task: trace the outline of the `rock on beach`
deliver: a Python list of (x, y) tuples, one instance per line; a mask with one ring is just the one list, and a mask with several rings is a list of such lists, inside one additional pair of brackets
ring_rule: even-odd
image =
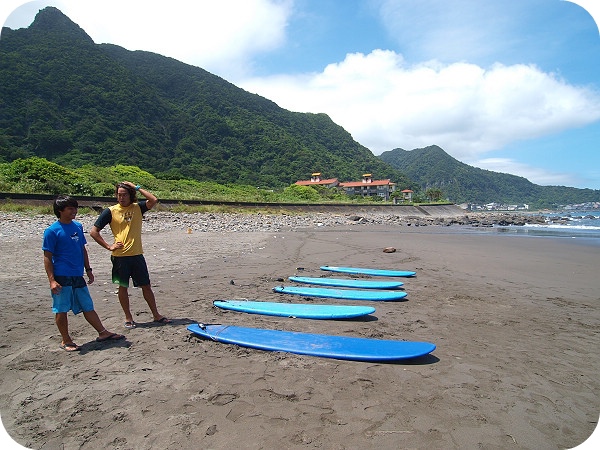
[[(314, 212), (270, 214), (262, 213), (182, 213), (149, 211), (144, 217), (144, 232), (156, 232), (183, 229), (189, 233), (198, 232), (231, 232), (286, 231), (296, 229), (316, 227), (332, 227), (344, 225), (366, 226), (371, 225), (396, 226), (402, 227), (451, 226), (490, 227), (495, 226), (522, 226), (526, 224), (546, 224), (548, 220), (544, 215), (533, 215), (502, 213), (476, 213), (453, 216), (438, 216), (430, 215), (416, 216), (376, 212), (353, 214)], [(52, 215), (0, 212), (0, 237), (42, 235), (45, 228), (57, 219)], [(93, 214), (84, 214), (76, 216), (87, 232), (91, 228), (97, 217)]]

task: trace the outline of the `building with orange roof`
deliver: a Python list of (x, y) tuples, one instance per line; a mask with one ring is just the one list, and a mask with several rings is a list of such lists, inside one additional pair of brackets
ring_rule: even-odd
[(380, 180), (373, 180), (372, 174), (363, 174), (362, 181), (340, 183), (339, 186), (343, 188), (348, 195), (375, 196), (379, 196), (386, 200), (389, 200), (391, 195), (396, 189), (396, 183), (392, 183), (390, 179)]
[(300, 180), (294, 184), (304, 186), (319, 185), (327, 187), (336, 187), (340, 184), (337, 178), (327, 179), (321, 179), (321, 172), (312, 173), (310, 180)]
[(413, 191), (409, 189), (406, 189), (401, 191), (403, 200), (408, 202), (412, 202), (412, 197)]

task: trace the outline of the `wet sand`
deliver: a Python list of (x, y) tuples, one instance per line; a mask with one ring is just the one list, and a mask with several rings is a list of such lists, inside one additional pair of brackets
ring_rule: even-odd
[[(172, 325), (155, 325), (139, 289), (131, 289), (131, 302), (138, 328), (126, 331), (115, 288), (110, 282), (110, 254), (90, 240), (89, 251), (96, 279), (90, 288), (98, 312), (107, 328), (126, 335), (126, 340), (112, 343), (96, 343), (96, 334), (81, 315), (68, 317), (74, 340), (84, 348), (78, 354), (63, 352), (50, 308), (51, 300), (42, 262), (41, 235), (27, 233), (0, 238), (0, 314), (1, 320), (0, 411), (5, 428), (17, 442), (30, 448), (97, 449), (279, 448), (378, 449), (415, 448), (571, 448), (585, 441), (595, 429), (600, 411), (600, 294), (599, 283), (600, 251), (568, 240), (457, 232), (441, 227), (413, 228), (355, 224), (264, 232), (188, 232), (187, 223), (178, 228), (144, 233), (145, 252), (160, 312), (173, 319)], [(415, 270), (417, 277), (405, 279), (406, 301), (366, 303), (377, 308), (371, 318), (340, 321), (323, 321), (270, 317), (217, 310), (211, 303), (217, 299), (243, 299), (290, 302), (357, 304), (347, 301), (287, 296), (270, 291), (292, 275), (335, 276), (318, 270), (322, 264)], [(200, 339), (187, 332), (186, 325), (198, 322), (227, 324), (371, 338), (428, 341), (438, 346), (429, 357), (388, 364), (345, 361), (255, 350)], [(385, 247), (396, 247), (395, 253), (383, 253)]]

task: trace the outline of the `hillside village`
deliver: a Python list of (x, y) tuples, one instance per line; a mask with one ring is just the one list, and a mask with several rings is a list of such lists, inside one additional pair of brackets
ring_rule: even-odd
[[(396, 191), (396, 184), (389, 179), (374, 180), (371, 173), (363, 174), (361, 181), (339, 182), (338, 178), (323, 179), (320, 172), (314, 172), (309, 180), (299, 180), (294, 184), (302, 186), (323, 186), (329, 188), (342, 188), (347, 195), (359, 195), (364, 197), (371, 196), (376, 196), (388, 201), (392, 198), (392, 194)], [(412, 199), (411, 195), (414, 191), (406, 189), (402, 191), (403, 199), (410, 202)]]
[[(363, 174), (361, 181), (340, 182), (337, 178), (323, 178), (321, 172), (313, 172), (309, 180), (298, 180), (293, 184), (301, 186), (320, 186), (328, 188), (335, 188), (343, 190), (346, 194), (351, 196), (355, 195), (377, 197), (387, 201), (393, 200), (395, 202), (410, 203), (413, 199), (413, 190), (407, 189), (400, 191), (400, 195), (393, 195), (397, 190), (397, 184), (388, 179), (375, 180), (370, 173)], [(530, 205), (525, 203), (517, 204), (510, 204), (494, 202), (484, 204), (466, 203), (459, 205), (462, 209), (469, 211), (530, 211)], [(600, 210), (600, 202), (586, 202), (576, 204), (562, 205), (557, 209), (564, 210)]]

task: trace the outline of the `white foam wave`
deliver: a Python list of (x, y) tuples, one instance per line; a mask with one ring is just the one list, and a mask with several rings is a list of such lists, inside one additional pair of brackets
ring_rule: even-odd
[(532, 228), (554, 229), (557, 230), (586, 230), (591, 231), (596, 230), (600, 230), (600, 226), (582, 225), (568, 224), (570, 225), (556, 224), (526, 224), (525, 227)]

